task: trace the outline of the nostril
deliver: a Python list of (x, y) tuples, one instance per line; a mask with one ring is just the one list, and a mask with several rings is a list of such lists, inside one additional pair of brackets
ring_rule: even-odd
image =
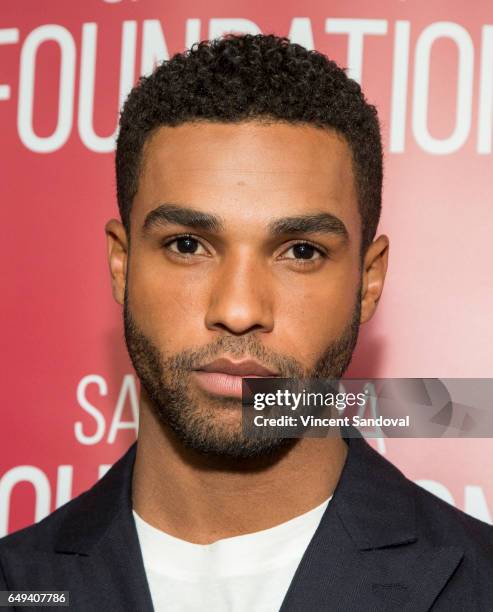
[(209, 327), (209, 329), (215, 329), (226, 332), (230, 334), (239, 336), (252, 333), (261, 331), (265, 331), (261, 324), (256, 324), (248, 326), (237, 324), (226, 323), (218, 322)]

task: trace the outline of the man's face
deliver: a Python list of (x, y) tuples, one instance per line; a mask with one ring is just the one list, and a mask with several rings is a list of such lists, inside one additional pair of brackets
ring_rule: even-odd
[(309, 126), (253, 122), (234, 124), (204, 122), (159, 128), (146, 143), (139, 186), (131, 212), (130, 249), (121, 227), (107, 228), (115, 298), (124, 303), (126, 344), (143, 387), (161, 419), (188, 445), (200, 451), (233, 456), (250, 456), (270, 450), (283, 442), (244, 440), (241, 434), (241, 375), (319, 376), (338, 377), (347, 368), (356, 340), (360, 321), (371, 316), (371, 307), (362, 309), (361, 294), (368, 288), (360, 258), (361, 225), (349, 146), (341, 137), (328, 131)]

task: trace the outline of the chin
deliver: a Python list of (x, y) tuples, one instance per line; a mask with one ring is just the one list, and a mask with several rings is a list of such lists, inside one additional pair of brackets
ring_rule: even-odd
[(228, 459), (247, 459), (267, 457), (271, 457), (281, 450), (292, 445), (292, 440), (280, 438), (261, 439), (245, 437), (243, 433), (241, 408), (226, 409), (221, 415), (216, 414), (212, 417), (206, 414), (196, 415), (192, 420), (169, 423), (180, 443), (186, 448), (200, 455)]

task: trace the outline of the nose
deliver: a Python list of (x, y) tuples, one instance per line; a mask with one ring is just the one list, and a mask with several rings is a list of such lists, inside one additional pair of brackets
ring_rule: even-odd
[(273, 307), (273, 294), (272, 287), (269, 282), (269, 273), (262, 264), (238, 257), (222, 263), (211, 292), (210, 299), (205, 321), (207, 329), (224, 331), (234, 335), (242, 335), (254, 332), (271, 332), (274, 326)]

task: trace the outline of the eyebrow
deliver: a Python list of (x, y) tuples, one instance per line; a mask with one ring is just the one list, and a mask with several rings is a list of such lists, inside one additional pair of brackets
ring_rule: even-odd
[(345, 240), (349, 240), (349, 234), (347, 229), (343, 222), (337, 217), (329, 213), (321, 213), (312, 215), (303, 215), (283, 218), (275, 220), (268, 225), (271, 234), (276, 235), (284, 234), (319, 233), (328, 233), (342, 236)]
[[(224, 223), (219, 216), (204, 212), (182, 205), (168, 203), (160, 205), (148, 213), (144, 221), (142, 230), (145, 235), (152, 229), (171, 224), (180, 225), (196, 229), (219, 233), (224, 230)], [(320, 213), (309, 215), (301, 215), (276, 219), (268, 223), (268, 230), (271, 235), (276, 236), (287, 234), (324, 233), (342, 236), (345, 240), (349, 240), (349, 234), (343, 222), (337, 217), (329, 213)]]
[(188, 207), (181, 206), (173, 204), (163, 204), (149, 212), (144, 221), (142, 230), (144, 234), (150, 230), (164, 225), (171, 224), (182, 225), (196, 229), (200, 229), (213, 232), (219, 232), (223, 230), (223, 224), (220, 217)]

